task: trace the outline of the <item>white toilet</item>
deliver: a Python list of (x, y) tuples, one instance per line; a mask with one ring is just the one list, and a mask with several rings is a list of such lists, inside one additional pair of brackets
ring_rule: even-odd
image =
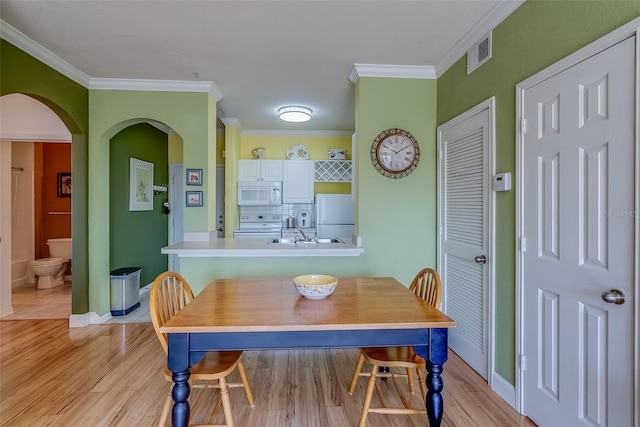
[(64, 274), (66, 270), (68, 262), (72, 257), (71, 253), (72, 243), (72, 238), (60, 238), (56, 239), (48, 239), (47, 244), (49, 247), (50, 258), (39, 259), (32, 261), (32, 273), (38, 276), (37, 289), (47, 289), (64, 284)]

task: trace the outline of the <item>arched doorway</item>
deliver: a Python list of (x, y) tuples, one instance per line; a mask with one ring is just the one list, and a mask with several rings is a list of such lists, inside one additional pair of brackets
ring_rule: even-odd
[[(71, 285), (68, 281), (51, 295), (44, 296), (48, 291), (37, 293), (30, 261), (50, 256), (45, 242), (50, 237), (71, 237), (72, 219), (71, 198), (68, 190), (56, 195), (56, 178), (68, 176), (71, 169), (71, 148), (72, 134), (57, 114), (45, 104), (29, 96), (15, 93), (0, 97), (2, 129), (0, 133), (0, 171), (0, 229), (3, 240), (0, 250), (0, 316), (7, 318), (68, 318), (71, 313)], [(70, 268), (65, 277), (70, 280)], [(15, 291), (17, 299), (11, 298)]]

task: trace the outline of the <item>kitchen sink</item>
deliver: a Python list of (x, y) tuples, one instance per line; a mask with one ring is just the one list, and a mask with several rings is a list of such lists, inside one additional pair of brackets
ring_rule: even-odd
[(336, 238), (319, 238), (318, 237), (317, 242), (321, 244), (332, 243), (344, 243), (342, 244), (346, 243), (340, 239)]
[(268, 244), (295, 244), (295, 243), (294, 239), (278, 238), (277, 238), (269, 241)]

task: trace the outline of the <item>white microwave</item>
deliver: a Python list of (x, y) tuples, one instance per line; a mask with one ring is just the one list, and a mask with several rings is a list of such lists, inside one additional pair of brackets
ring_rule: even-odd
[(278, 181), (269, 182), (265, 181), (239, 181), (238, 184), (237, 205), (242, 206), (278, 206), (282, 205), (282, 182)]

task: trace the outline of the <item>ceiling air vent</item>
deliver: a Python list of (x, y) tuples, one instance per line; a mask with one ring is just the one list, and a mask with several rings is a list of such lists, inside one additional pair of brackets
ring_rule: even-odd
[(480, 38), (480, 40), (476, 43), (468, 50), (467, 55), (467, 74), (469, 74), (476, 69), (485, 62), (489, 60), (492, 56), (491, 37), (491, 31)]

